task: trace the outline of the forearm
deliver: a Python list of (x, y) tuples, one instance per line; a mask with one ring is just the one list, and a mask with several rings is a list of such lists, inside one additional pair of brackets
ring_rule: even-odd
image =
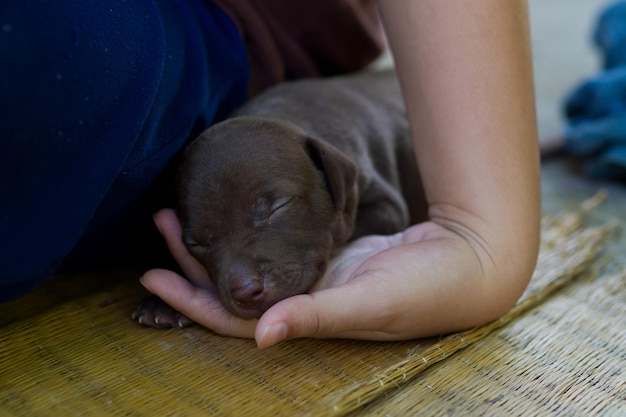
[[(428, 202), (431, 221), (419, 224), (393, 236), (367, 236), (353, 242), (337, 256), (311, 293), (294, 296), (273, 305), (256, 324), (229, 316), (212, 292), (194, 286), (176, 274), (156, 270), (150, 271), (141, 279), (145, 286), (190, 318), (222, 334), (243, 337), (255, 336), (259, 347), (267, 347), (284, 340), (300, 337), (345, 337), (384, 340), (424, 337), (464, 329), (494, 319), (512, 306), (526, 286), (535, 265), (539, 238), (539, 170), (526, 6), (517, 0), (380, 0), (379, 5), (394, 54), (412, 128), (419, 167)], [(172, 211), (156, 217), (174, 255), (188, 275), (199, 275), (181, 239), (181, 226)]]
[[(441, 306), (449, 305), (478, 322), (500, 314), (514, 303), (525, 287), (534, 269), (538, 247), (540, 206), (539, 157), (535, 117), (530, 47), (526, 5), (524, 1), (474, 0), (443, 2), (436, 0), (400, 1), (379, 1), (380, 8), (404, 93), (415, 142), (417, 157), (432, 220), (460, 236), (470, 245), (476, 256), (483, 273), (449, 278), (460, 282), (432, 283), (433, 287), (446, 285)], [(449, 319), (455, 320), (451, 311)]]

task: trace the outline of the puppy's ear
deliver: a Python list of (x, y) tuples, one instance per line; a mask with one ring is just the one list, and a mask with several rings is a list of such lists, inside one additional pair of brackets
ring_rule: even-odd
[(327, 187), (330, 193), (337, 215), (333, 225), (332, 234), (335, 244), (342, 244), (350, 238), (354, 230), (355, 221), (358, 202), (357, 168), (355, 164), (336, 148), (319, 140), (312, 138), (306, 138), (304, 144), (307, 153), (317, 168), (323, 173)]

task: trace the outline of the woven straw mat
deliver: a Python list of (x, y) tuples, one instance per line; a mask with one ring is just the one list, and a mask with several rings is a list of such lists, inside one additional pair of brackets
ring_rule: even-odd
[(294, 340), (266, 350), (257, 350), (253, 341), (221, 337), (198, 326), (183, 329), (161, 330), (142, 328), (129, 318), (134, 306), (146, 293), (137, 283), (137, 272), (125, 270), (85, 276), (59, 276), (28, 296), (0, 307), (0, 416), (163, 416), (167, 415), (286, 416), (378, 415), (383, 416), (430, 415), (626, 415), (626, 307), (624, 270), (602, 270), (600, 253), (616, 225), (587, 226), (584, 218), (595, 202), (584, 203), (580, 210), (544, 218), (542, 244), (538, 265), (531, 284), (519, 303), (500, 319), (476, 329), (435, 339), (385, 343), (339, 340)]

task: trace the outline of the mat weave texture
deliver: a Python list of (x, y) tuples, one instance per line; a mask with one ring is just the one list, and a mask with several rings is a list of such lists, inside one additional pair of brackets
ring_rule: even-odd
[(594, 208), (591, 201), (579, 210), (544, 218), (540, 259), (530, 287), (516, 306), (497, 321), (475, 329), (438, 339), (388, 343), (341, 340), (294, 340), (266, 350), (257, 350), (253, 341), (220, 337), (200, 327), (166, 330), (142, 328), (130, 320), (130, 314), (145, 292), (137, 283), (137, 272), (126, 270), (89, 275), (58, 276), (41, 289), (17, 301), (0, 307), (0, 415), (21, 416), (73, 415), (154, 416), (234, 415), (277, 416), (379, 415), (383, 416), (430, 415), (626, 415), (626, 400), (626, 272), (600, 270), (599, 254), (616, 225), (586, 227), (583, 213)]

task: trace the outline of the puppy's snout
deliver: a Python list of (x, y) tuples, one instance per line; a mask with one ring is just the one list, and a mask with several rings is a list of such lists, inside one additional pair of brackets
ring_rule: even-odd
[(231, 295), (236, 304), (244, 308), (249, 308), (251, 309), (260, 307), (264, 301), (264, 286), (262, 280), (255, 276), (246, 276), (232, 280)]

